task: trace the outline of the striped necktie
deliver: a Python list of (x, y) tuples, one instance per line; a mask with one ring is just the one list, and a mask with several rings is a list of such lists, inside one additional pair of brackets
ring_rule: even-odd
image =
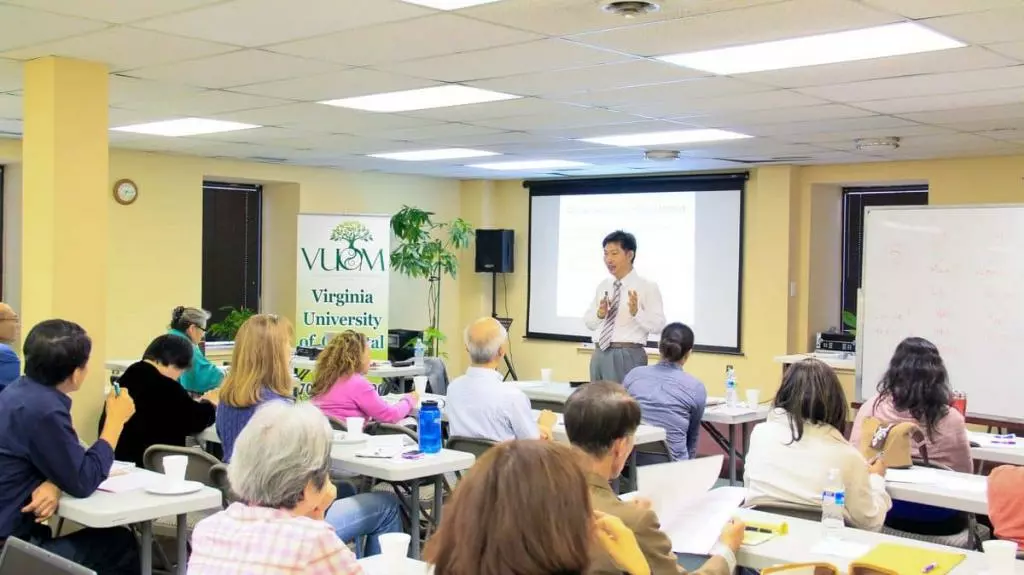
[(608, 349), (611, 345), (619, 303), (621, 291), (621, 281), (617, 280), (614, 284), (614, 289), (604, 321), (599, 340), (599, 349), (603, 351)]

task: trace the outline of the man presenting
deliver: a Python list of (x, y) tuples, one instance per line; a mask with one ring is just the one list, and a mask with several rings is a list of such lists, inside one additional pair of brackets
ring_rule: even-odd
[(594, 332), (595, 351), (590, 362), (590, 381), (604, 380), (621, 383), (628, 372), (634, 367), (648, 364), (644, 347), (650, 333), (660, 333), (666, 322), (664, 315), (661, 293), (656, 284), (638, 276), (633, 267), (637, 247), (636, 238), (632, 234), (619, 230), (607, 235), (602, 242), (604, 250), (604, 263), (612, 276), (601, 282), (584, 318), (585, 326)]

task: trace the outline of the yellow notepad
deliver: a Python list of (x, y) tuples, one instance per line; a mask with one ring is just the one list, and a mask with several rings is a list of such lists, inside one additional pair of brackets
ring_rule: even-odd
[(849, 567), (876, 568), (881, 568), (883, 573), (891, 573), (895, 575), (943, 575), (948, 573), (966, 557), (965, 553), (950, 552), (892, 543), (882, 543), (877, 545), (869, 552), (852, 563)]

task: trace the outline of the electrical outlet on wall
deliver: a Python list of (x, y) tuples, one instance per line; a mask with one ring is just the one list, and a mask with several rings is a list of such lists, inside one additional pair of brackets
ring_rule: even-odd
[(789, 285), (789, 297), (796, 297), (797, 295), (797, 284), (795, 281), (791, 281)]

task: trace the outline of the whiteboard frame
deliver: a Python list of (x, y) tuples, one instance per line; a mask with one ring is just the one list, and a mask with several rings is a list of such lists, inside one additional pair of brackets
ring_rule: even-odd
[[(864, 239), (861, 244), (866, 245), (866, 238), (868, 231), (868, 215), (876, 211), (893, 211), (946, 210), (954, 209), (967, 210), (996, 210), (1003, 209), (1024, 210), (1024, 203), (989, 203), (987, 204), (951, 204), (908, 206), (869, 206), (865, 208), (864, 223)], [(867, 284), (866, 259), (862, 259), (861, 266), (861, 287), (858, 291), (857, 336), (856, 341), (857, 357), (856, 355), (855, 394), (859, 401), (865, 401), (863, 383), (863, 360), (864, 356), (862, 343), (863, 333), (863, 325), (867, 303), (867, 299), (864, 294), (864, 288)], [(981, 414), (973, 414), (977, 416), (1002, 420), (1013, 421), (1012, 418)]]

